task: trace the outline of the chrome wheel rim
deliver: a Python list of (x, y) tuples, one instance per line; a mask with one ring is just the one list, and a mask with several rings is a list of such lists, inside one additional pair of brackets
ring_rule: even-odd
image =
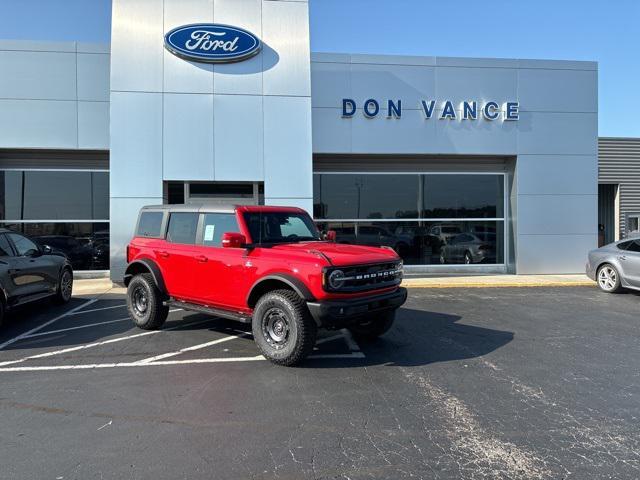
[(465, 264), (471, 264), (472, 262), (472, 260), (469, 254), (465, 254), (464, 260)]
[(146, 289), (142, 286), (136, 286), (132, 293), (132, 304), (134, 312), (138, 316), (144, 316), (147, 311), (148, 307), (148, 293)]
[(73, 279), (69, 271), (65, 270), (62, 275), (60, 287), (61, 295), (64, 300), (68, 300), (71, 298), (72, 292), (73, 283)]
[(598, 281), (599, 285), (603, 290), (610, 291), (614, 289), (617, 283), (617, 272), (611, 266), (606, 266), (601, 268), (598, 275)]
[(263, 336), (268, 344), (273, 348), (277, 350), (284, 348), (288, 341), (290, 333), (290, 324), (284, 311), (279, 308), (270, 308), (263, 317), (262, 326), (262, 330)]

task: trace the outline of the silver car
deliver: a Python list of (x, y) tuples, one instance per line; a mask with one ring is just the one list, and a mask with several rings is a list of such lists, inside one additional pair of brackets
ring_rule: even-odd
[(634, 238), (620, 241), (610, 244), (589, 252), (586, 273), (588, 277), (597, 282), (599, 287), (605, 292), (613, 293), (625, 288), (640, 290), (640, 238)]

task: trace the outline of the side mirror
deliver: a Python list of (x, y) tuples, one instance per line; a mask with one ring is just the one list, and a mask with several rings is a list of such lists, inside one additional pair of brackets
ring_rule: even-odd
[(246, 244), (246, 240), (245, 236), (239, 233), (235, 232), (225, 232), (222, 236), (221, 242), (223, 248), (242, 248)]
[(324, 237), (328, 242), (335, 242), (338, 235), (335, 230), (328, 230)]
[(35, 249), (28, 249), (24, 254), (25, 257), (37, 257), (41, 255), (42, 254), (39, 250)]
[(51, 254), (52, 252), (52, 248), (48, 245), (43, 245), (42, 248), (42, 253), (45, 254)]

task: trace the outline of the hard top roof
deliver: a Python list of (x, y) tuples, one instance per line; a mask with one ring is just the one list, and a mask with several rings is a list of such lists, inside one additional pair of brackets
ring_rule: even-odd
[(266, 206), (244, 205), (218, 205), (207, 203), (190, 203), (188, 204), (177, 204), (155, 205), (144, 206), (141, 210), (146, 210), (180, 212), (216, 213), (232, 213), (238, 210), (244, 212), (272, 212), (281, 211), (301, 213), (306, 211), (297, 207), (283, 206)]

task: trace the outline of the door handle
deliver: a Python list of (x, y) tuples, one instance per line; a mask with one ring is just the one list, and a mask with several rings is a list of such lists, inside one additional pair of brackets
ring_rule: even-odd
[(158, 255), (163, 258), (167, 258), (169, 257), (169, 253), (165, 251), (160, 251), (159, 250)]
[(196, 260), (200, 263), (205, 263), (209, 260), (208, 259), (206, 256), (200, 255), (201, 256), (196, 256)]

